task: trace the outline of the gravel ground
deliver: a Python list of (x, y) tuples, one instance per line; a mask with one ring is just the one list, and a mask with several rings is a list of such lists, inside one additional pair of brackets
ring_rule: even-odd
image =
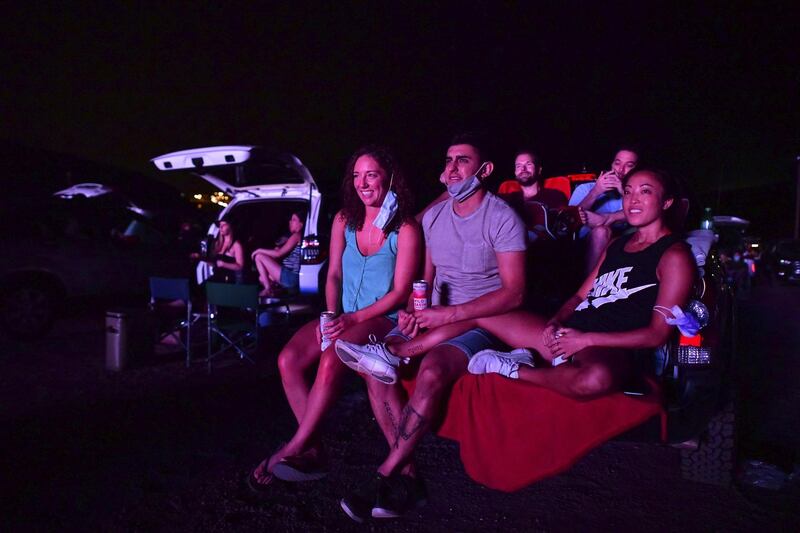
[[(273, 492), (256, 498), (242, 484), (250, 469), (295, 429), (276, 371), (275, 353), (285, 340), (286, 330), (271, 332), (255, 366), (234, 360), (221, 362), (209, 377), (200, 362), (187, 371), (178, 355), (151, 357), (119, 374), (105, 372), (102, 314), (92, 310), (60, 322), (51, 336), (29, 344), (0, 340), (0, 415), (5, 429), (2, 447), (2, 530), (203, 531), (455, 530), (622, 531), (626, 530), (741, 531), (797, 531), (800, 527), (800, 491), (796, 485), (775, 492), (750, 487), (722, 488), (682, 480), (679, 473), (679, 451), (671, 447), (615, 441), (598, 448), (568, 472), (509, 495), (488, 489), (468, 479), (459, 461), (457, 444), (430, 435), (422, 442), (418, 457), (430, 494), (429, 505), (402, 520), (356, 525), (341, 512), (337, 500), (350, 488), (370, 475), (386, 451), (359, 378), (349, 380), (342, 399), (326, 421), (326, 441), (333, 461), (331, 475), (316, 483), (276, 486)], [(746, 454), (797, 452), (800, 427), (797, 403), (800, 393), (797, 349), (800, 333), (786, 326), (800, 319), (800, 288), (759, 288), (742, 309), (751, 311), (743, 321), (745, 368), (754, 378), (748, 382), (743, 446)], [(779, 328), (782, 345), (761, 352), (768, 365), (755, 364), (755, 350), (763, 347), (762, 336), (771, 334)]]

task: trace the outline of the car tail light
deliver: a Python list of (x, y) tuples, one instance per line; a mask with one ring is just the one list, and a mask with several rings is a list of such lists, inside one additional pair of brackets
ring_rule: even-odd
[(326, 254), (317, 236), (313, 235), (309, 235), (302, 240), (301, 247), (301, 258), (303, 264), (318, 264), (324, 262)]
[(710, 365), (712, 362), (712, 352), (711, 348), (703, 346), (703, 338), (701, 334), (690, 337), (685, 336), (681, 334), (679, 340), (677, 355), (677, 361), (679, 365), (686, 366)]

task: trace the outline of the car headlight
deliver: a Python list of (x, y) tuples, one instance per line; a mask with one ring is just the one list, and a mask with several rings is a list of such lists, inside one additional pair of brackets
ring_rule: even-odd
[(791, 264), (791, 261), (789, 260), (784, 259), (780, 259), (778, 264), (787, 265)]

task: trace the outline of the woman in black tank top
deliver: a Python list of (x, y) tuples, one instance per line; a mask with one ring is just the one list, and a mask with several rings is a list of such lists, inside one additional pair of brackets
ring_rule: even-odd
[(572, 397), (591, 398), (618, 390), (633, 372), (632, 350), (654, 348), (666, 342), (673, 329), (653, 306), (684, 306), (689, 298), (696, 270), (695, 262), (687, 247), (667, 224), (678, 197), (677, 185), (666, 173), (642, 168), (624, 179), (623, 209), (628, 222), (636, 231), (609, 244), (600, 261), (575, 295), (568, 300), (551, 320), (523, 311), (478, 320), (479, 326), (487, 329), (509, 345), (535, 348), (547, 362), (571, 362), (554, 368), (532, 368), (530, 357), (496, 352), (477, 354), (470, 363), (470, 371), (477, 374), (491, 372), (543, 386)]
[[(472, 374), (494, 373), (544, 386), (567, 396), (585, 398), (600, 396), (619, 389), (630, 376), (633, 367), (630, 355), (633, 350), (654, 348), (666, 342), (673, 328), (654, 307), (684, 306), (689, 298), (696, 270), (695, 262), (688, 248), (667, 224), (679, 198), (676, 183), (664, 172), (642, 168), (624, 179), (623, 209), (628, 222), (636, 231), (609, 244), (600, 261), (575, 295), (570, 298), (550, 321), (526, 311), (521, 311), (456, 323), (430, 331), (394, 348), (401, 346), (410, 352), (421, 353), (438, 343), (451, 338), (472, 327), (483, 327), (510, 346), (534, 348), (553, 368), (534, 368), (531, 354), (517, 349), (509, 354), (486, 349), (470, 359), (469, 370)], [(401, 356), (408, 356), (406, 352), (395, 352)]]

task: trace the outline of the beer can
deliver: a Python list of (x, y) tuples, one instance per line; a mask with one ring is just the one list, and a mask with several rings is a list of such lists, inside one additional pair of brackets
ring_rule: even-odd
[(336, 317), (336, 313), (331, 311), (325, 311), (320, 314), (319, 324), (321, 333), (321, 349), (324, 351), (330, 345), (331, 341), (327, 336), (325, 332), (325, 326)]
[(422, 310), (428, 308), (429, 304), (427, 294), (427, 282), (424, 280), (417, 280), (413, 282), (412, 288), (413, 304), (415, 310)]

